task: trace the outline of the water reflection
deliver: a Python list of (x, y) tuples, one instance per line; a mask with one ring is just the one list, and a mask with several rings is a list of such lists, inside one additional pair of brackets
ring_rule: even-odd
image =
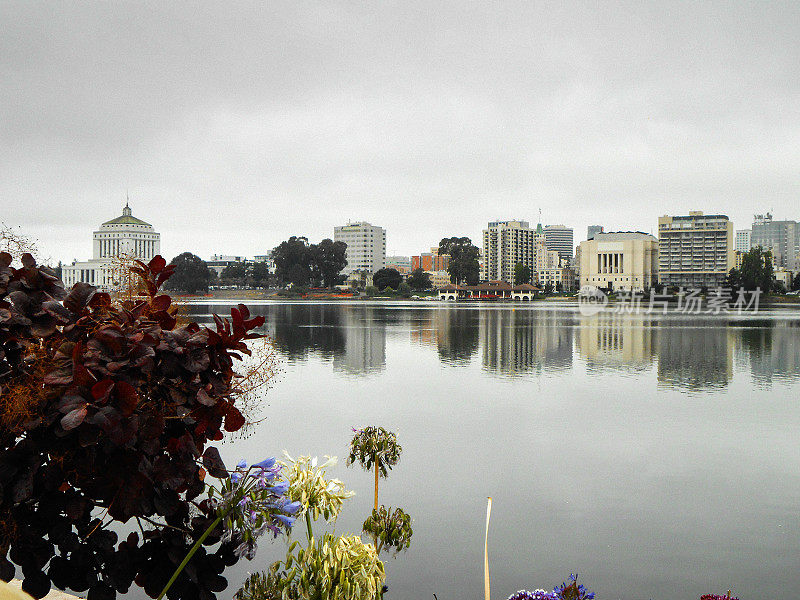
[(775, 380), (796, 379), (800, 377), (800, 323), (791, 321), (762, 320), (741, 328), (741, 342), (738, 346), (736, 354), (737, 361), (749, 367), (753, 381), (760, 385), (769, 385)]
[[(589, 375), (613, 372), (630, 375), (654, 371), (658, 387), (691, 392), (711, 391), (728, 386), (737, 371), (747, 370), (756, 384), (769, 387), (775, 381), (800, 379), (800, 315), (779, 311), (757, 319), (737, 320), (720, 316), (603, 313), (582, 316), (576, 307), (522, 307), (337, 303), (286, 303), (252, 304), (251, 312), (266, 316), (266, 331), (272, 338), (278, 351), (290, 361), (304, 361), (313, 355), (332, 361), (334, 371), (356, 375), (379, 373), (386, 368), (387, 343), (435, 349), (441, 364), (467, 367), (480, 351), (480, 367), (491, 376), (512, 377), (573, 370), (573, 356), (580, 357)], [(210, 322), (210, 312), (228, 313), (228, 306), (194, 305), (190, 312), (200, 322)]]
[(699, 391), (727, 386), (733, 376), (733, 351), (735, 332), (723, 322), (694, 317), (685, 322), (666, 320), (659, 331), (656, 352), (658, 356), (658, 380), (660, 385), (677, 388), (687, 391)]
[(341, 312), (341, 330), (344, 336), (344, 351), (334, 355), (333, 362), (334, 370), (356, 375), (362, 375), (382, 371), (386, 365), (386, 342), (387, 320), (379, 319), (375, 310), (371, 307), (366, 307), (362, 310), (346, 305)]
[(305, 359), (312, 351), (326, 358), (342, 356), (347, 350), (345, 333), (341, 311), (336, 306), (321, 304), (277, 304), (269, 307), (270, 309), (266, 314), (258, 309), (251, 311), (255, 314), (263, 314), (266, 318), (266, 330), (272, 339), (278, 351), (291, 360)]
[(543, 369), (557, 371), (568, 369), (572, 367), (574, 330), (570, 323), (565, 323), (563, 315), (553, 312), (522, 310), (491, 310), (483, 312), (480, 323), (480, 344), (483, 350), (483, 368), (489, 372), (512, 376), (533, 372), (541, 372)]
[(577, 350), (586, 362), (588, 372), (601, 372), (611, 370), (639, 371), (651, 367), (655, 359), (658, 330), (655, 326), (654, 319), (647, 315), (625, 315), (606, 312), (584, 317), (581, 321), (578, 336)]

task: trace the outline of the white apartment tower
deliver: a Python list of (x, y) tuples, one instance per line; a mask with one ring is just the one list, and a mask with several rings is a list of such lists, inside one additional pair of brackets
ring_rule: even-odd
[(372, 225), (366, 222), (356, 222), (341, 226), (336, 226), (334, 230), (334, 242), (344, 242), (347, 246), (346, 252), (347, 266), (343, 269), (342, 274), (348, 276), (356, 271), (366, 271), (372, 274), (386, 266), (386, 230), (381, 227)]
[(481, 274), (481, 279), (485, 281), (495, 281), (502, 280), (513, 284), (515, 267), (519, 263), (529, 267), (533, 273), (536, 269), (536, 245), (537, 231), (530, 228), (528, 221), (497, 221), (488, 223), (488, 228), (483, 231), (483, 262)]

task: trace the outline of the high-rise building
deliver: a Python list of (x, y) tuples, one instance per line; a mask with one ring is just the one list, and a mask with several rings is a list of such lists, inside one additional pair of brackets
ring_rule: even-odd
[(761, 247), (765, 250), (771, 250), (777, 267), (782, 267), (791, 271), (798, 270), (798, 255), (800, 251), (800, 224), (796, 221), (777, 221), (773, 219), (771, 213), (763, 215), (755, 215), (752, 227), (751, 242), (751, 247)]
[(735, 233), (735, 241), (734, 248), (736, 252), (740, 252), (744, 253), (748, 252), (751, 248), (751, 236), (752, 230), (748, 229), (743, 230), (737, 230)]
[(411, 270), (411, 259), (407, 256), (401, 256), (395, 255), (393, 256), (386, 256), (385, 263), (387, 268), (393, 268), (402, 274), (408, 274)]
[(687, 216), (664, 216), (659, 218), (659, 282), (663, 285), (671, 287), (699, 288), (706, 287), (710, 288), (722, 286), (729, 271), (734, 265), (733, 224), (726, 215), (703, 215), (702, 211), (693, 211)]
[(439, 247), (432, 247), (429, 252), (411, 256), (411, 271), (419, 269), (430, 272), (443, 271), (448, 269), (450, 256), (446, 254), (439, 254)]
[(514, 283), (514, 274), (516, 265), (520, 263), (535, 271), (536, 267), (535, 239), (536, 231), (530, 228), (528, 222), (517, 220), (513, 221), (497, 221), (488, 223), (488, 228), (483, 231), (483, 262), (481, 272), (481, 279), (485, 281), (497, 281), (501, 280), (510, 283)]
[(640, 232), (624, 232), (612, 233), (597, 233), (593, 238), (579, 244), (580, 264), (580, 287), (590, 286), (604, 289), (630, 291), (642, 291), (653, 287), (657, 281), (658, 271), (658, 241), (654, 236)]
[(147, 262), (160, 253), (160, 234), (155, 231), (152, 225), (132, 215), (132, 211), (127, 202), (121, 216), (103, 223), (93, 234), (93, 258), (84, 262), (75, 261), (70, 265), (63, 266), (62, 278), (67, 289), (78, 282), (90, 283), (103, 290), (109, 290), (117, 285), (123, 262), (136, 259)]
[(562, 225), (549, 225), (544, 228), (545, 245), (548, 250), (556, 250), (562, 258), (568, 261), (572, 259), (574, 251), (573, 240), (573, 229)]
[(587, 240), (592, 240), (596, 234), (604, 232), (604, 227), (600, 225), (589, 225), (587, 231)]
[(386, 230), (381, 227), (372, 225), (366, 222), (357, 222), (335, 227), (333, 240), (344, 242), (347, 246), (346, 254), (347, 266), (343, 269), (342, 274), (348, 276), (356, 271), (363, 271), (374, 273), (386, 266)]

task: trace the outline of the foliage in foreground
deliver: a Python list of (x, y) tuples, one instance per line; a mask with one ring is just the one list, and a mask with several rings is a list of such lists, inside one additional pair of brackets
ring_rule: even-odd
[[(260, 336), (252, 331), (263, 324), (263, 317), (251, 318), (243, 305), (232, 309), (230, 322), (215, 316), (213, 329), (191, 323), (179, 326), (170, 297), (158, 292), (173, 270), (160, 256), (134, 268), (146, 288), (146, 297), (115, 302), (88, 284), (77, 283), (68, 294), (50, 269), (37, 266), (31, 255), (23, 255), (21, 268), (13, 268), (10, 254), (0, 252), (0, 578), (14, 577), (14, 562), (22, 568), (24, 589), (35, 597), (43, 597), (52, 585), (88, 595), (91, 600), (113, 599), (117, 593), (127, 593), (134, 580), (152, 598), (160, 592), (180, 562), (218, 516), (214, 504), (200, 498), (206, 475), (228, 477), (217, 450), (207, 444), (243, 427), (245, 420), (235, 403), (239, 391), (233, 361), (250, 352), (246, 341)], [(236, 549), (243, 543), (239, 532), (219, 543), (225, 528), (214, 527), (170, 591), (169, 597), (209, 600), (228, 586), (223, 570), (238, 561)], [(121, 541), (110, 526), (113, 522), (133, 524), (139, 528)]]
[(374, 546), (365, 543), (357, 536), (339, 536), (326, 532), (319, 538), (314, 536), (312, 522), (323, 516), (327, 522), (335, 521), (345, 500), (353, 496), (353, 492), (347, 491), (341, 481), (327, 477), (326, 470), (337, 463), (333, 457), (321, 464), (314, 458), (303, 456), (295, 460), (288, 456), (284, 464), (289, 481), (287, 494), (299, 504), (298, 517), (305, 517), (307, 529), (306, 547), (296, 541), (291, 544), (284, 560), (274, 563), (267, 572), (253, 574), (235, 596), (240, 600), (290, 600), (298, 598), (310, 600), (373, 600), (382, 589), (386, 573)]
[(578, 578), (577, 574), (571, 574), (568, 580), (557, 586), (550, 592), (540, 589), (532, 591), (521, 590), (510, 596), (507, 600), (591, 600), (595, 598), (595, 593), (587, 590), (584, 585), (578, 583)]

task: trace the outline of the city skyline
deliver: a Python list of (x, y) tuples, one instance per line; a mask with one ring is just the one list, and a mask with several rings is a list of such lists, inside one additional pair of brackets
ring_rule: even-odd
[(412, 255), (453, 234), (479, 240), (486, 221), (518, 219), (571, 226), (581, 238), (588, 225), (656, 233), (658, 216), (696, 211), (728, 215), (737, 229), (748, 227), (754, 213), (772, 212), (776, 219), (795, 219), (800, 189), (800, 116), (797, 112), (800, 4), (607, 5), (507, 3), (487, 5), (408, 3), (392, 6), (269, 4), (230, 8), (206, 4), (191, 12), (169, 5), (60, 5), (8, 2), (0, 6), (5, 33), (0, 42), (3, 106), (0, 116), (0, 193), (3, 221), (38, 240), (42, 256), (65, 261), (86, 258), (85, 230), (116, 215), (127, 193), (135, 210), (160, 229), (167, 258), (189, 249), (204, 257), (217, 253), (258, 255), (294, 234), (317, 240), (332, 236), (334, 226), (352, 219), (387, 227), (387, 254)]

